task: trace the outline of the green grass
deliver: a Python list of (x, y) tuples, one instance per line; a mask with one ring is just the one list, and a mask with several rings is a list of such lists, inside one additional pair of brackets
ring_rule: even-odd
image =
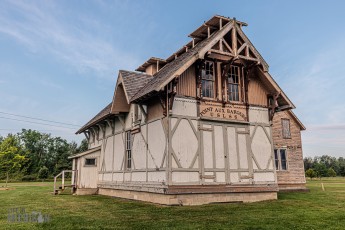
[[(279, 193), (279, 200), (273, 201), (244, 204), (217, 204), (197, 206), (170, 207), (103, 196), (73, 196), (69, 194), (64, 194), (56, 196), (51, 195), (54, 186), (51, 182), (11, 183), (10, 185), (14, 190), (0, 191), (0, 229), (126, 229), (166, 229), (170, 228), (179, 229), (345, 229), (345, 178), (326, 178), (322, 180), (307, 181), (311, 193)], [(26, 212), (38, 211), (50, 215), (51, 221), (43, 224), (21, 223), (7, 223), (7, 214), (9, 208), (25, 208)], [(321, 190), (321, 182), (324, 183), (325, 191)]]

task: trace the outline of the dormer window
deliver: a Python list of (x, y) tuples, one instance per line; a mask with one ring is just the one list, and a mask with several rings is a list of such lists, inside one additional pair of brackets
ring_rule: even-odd
[(240, 75), (241, 77), (240, 67), (238, 66), (231, 65), (229, 69), (229, 71), (227, 75), (227, 90), (228, 100), (231, 101), (240, 101), (241, 95), (241, 83), (240, 85), (241, 79)]
[(215, 81), (214, 66), (214, 62), (210, 61), (205, 61), (203, 68), (201, 70), (202, 89), (202, 95), (203, 97), (214, 98), (215, 93)]

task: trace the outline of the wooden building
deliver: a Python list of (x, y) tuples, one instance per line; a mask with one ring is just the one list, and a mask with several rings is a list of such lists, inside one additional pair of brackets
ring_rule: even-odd
[(89, 142), (89, 151), (73, 156), (73, 169), (77, 171), (73, 184), (77, 185), (76, 194), (101, 194), (171, 205), (192, 205), (216, 202), (228, 202), (237, 201), (250, 202), (277, 198), (278, 189), (305, 189), (305, 179), (304, 175), (300, 131), (306, 129), (291, 110), (296, 108), (268, 72), (268, 65), (241, 29), (246, 23), (225, 17), (216, 15), (204, 23), (188, 36), (193, 39), (165, 60), (152, 57), (134, 71), (120, 70), (118, 76), (113, 98), (109, 104), (77, 132), (85, 134)]

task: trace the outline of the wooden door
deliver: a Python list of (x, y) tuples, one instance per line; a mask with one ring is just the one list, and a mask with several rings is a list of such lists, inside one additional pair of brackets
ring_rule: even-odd
[(250, 152), (250, 144), (249, 127), (235, 124), (223, 124), (215, 122), (210, 122), (202, 121), (199, 128), (200, 134), (200, 146), (201, 184), (248, 184), (252, 182), (253, 176), (252, 164)]
[(227, 183), (232, 184), (248, 184), (252, 182), (253, 176), (252, 163), (250, 151), (250, 145), (249, 126), (242, 126), (238, 125), (234, 126), (227, 125), (224, 129), (225, 139), (225, 148), (227, 152), (226, 154), (227, 176)]

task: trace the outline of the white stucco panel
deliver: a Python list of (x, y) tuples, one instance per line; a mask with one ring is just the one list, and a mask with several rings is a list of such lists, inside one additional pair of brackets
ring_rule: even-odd
[(196, 100), (191, 99), (179, 98), (175, 98), (174, 100), (173, 107), (172, 111), (174, 115), (193, 116), (197, 116), (197, 105)]
[[(176, 155), (178, 159), (178, 160), (183, 168), (188, 168), (191, 164), (194, 157), (198, 148), (198, 142), (196, 137), (189, 122), (185, 119), (182, 119), (179, 124), (172, 138), (172, 146)], [(212, 154), (212, 151), (209, 153)]]
[(216, 164), (216, 168), (223, 168), (225, 167), (224, 160), (225, 162), (224, 153), (223, 130), (222, 126), (214, 126), (215, 144), (215, 152)]
[(132, 156), (134, 164), (135, 165), (133, 165), (135, 169), (142, 169), (146, 168), (146, 144), (141, 133), (136, 133), (138, 134), (134, 134), (133, 140), (132, 151)]
[(105, 140), (105, 146), (103, 154), (104, 154), (104, 167), (105, 171), (111, 171), (113, 167), (113, 147), (114, 149), (113, 137), (111, 136)]
[(158, 168), (160, 167), (166, 146), (166, 140), (164, 130), (162, 124), (160, 120), (156, 121), (148, 124), (148, 144), (149, 148), (148, 159), (148, 168)]
[(172, 172), (172, 178), (173, 182), (181, 183), (182, 182), (199, 182), (199, 173), (197, 172)]
[(273, 172), (268, 172), (264, 173), (254, 173), (254, 178), (255, 182), (273, 182), (275, 181), (275, 177)]
[(114, 150), (114, 169), (112, 170), (121, 170), (121, 166), (123, 161), (124, 153), (124, 148), (123, 135), (122, 133), (120, 134), (115, 135)]
[(236, 137), (235, 128), (233, 127), (229, 127), (227, 128), (228, 146), (229, 156), (228, 158), (230, 169), (238, 169), (239, 166), (238, 165), (237, 160), (238, 162), (237, 151)]
[(271, 144), (262, 127), (258, 126), (254, 135), (252, 139), (252, 145), (251, 143), (252, 151), (252, 152), (256, 159), (261, 169), (266, 169), (267, 164), (271, 157), (272, 153)]
[(260, 123), (270, 124), (269, 123), (269, 118), (268, 109), (259, 107), (252, 107), (252, 105), (249, 109), (249, 122)]

